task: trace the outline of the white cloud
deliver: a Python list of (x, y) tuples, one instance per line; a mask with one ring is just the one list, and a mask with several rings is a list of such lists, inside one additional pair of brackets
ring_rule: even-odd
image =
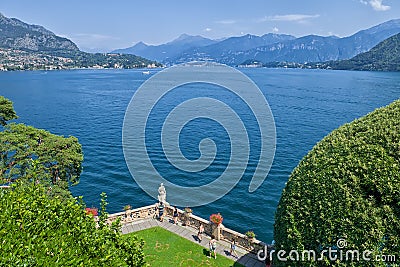
[(392, 8), (390, 7), (392, 6), (385, 5), (381, 2), (383, 2), (383, 0), (368, 0), (370, 1), (364, 0), (360, 0), (360, 4), (361, 3), (365, 5), (369, 5), (376, 11), (386, 11)]
[(277, 32), (279, 32), (279, 29), (276, 27), (275, 27), (271, 30), (276, 33)]
[(221, 24), (227, 25), (230, 24), (235, 24), (236, 22), (236, 20), (218, 20), (220, 21), (216, 21), (216, 23)]
[(295, 14), (292, 14), (288, 15), (277, 15), (270, 18), (271, 21), (302, 21), (315, 18), (317, 18), (321, 15), (311, 15)]
[(203, 30), (206, 32), (211, 32), (213, 30), (211, 28), (207, 28)]
[(379, 11), (386, 11), (390, 9), (392, 7), (385, 5), (383, 5), (382, 1), (384, 0), (370, 0), (369, 3), (371, 5), (374, 10)]
[(258, 20), (258, 22), (275, 21), (279, 21), (294, 22), (303, 23), (307, 21), (308, 20), (320, 17), (320, 15), (318, 14), (314, 15), (296, 14), (286, 14), (288, 15), (283, 15), (267, 16)]

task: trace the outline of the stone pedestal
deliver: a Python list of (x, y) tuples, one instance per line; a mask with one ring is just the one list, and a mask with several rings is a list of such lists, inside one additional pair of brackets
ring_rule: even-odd
[(219, 225), (212, 223), (212, 234), (215, 238), (215, 239), (219, 241), (221, 236), (221, 224), (217, 224)]
[(190, 219), (191, 213), (185, 212), (184, 211), (183, 218), (183, 225), (188, 226), (190, 225)]
[(125, 213), (125, 221), (127, 222), (131, 222), (132, 220), (132, 216), (131, 218), (132, 211), (130, 210), (126, 210)]

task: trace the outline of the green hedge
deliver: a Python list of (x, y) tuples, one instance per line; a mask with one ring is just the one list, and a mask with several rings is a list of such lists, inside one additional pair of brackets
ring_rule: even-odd
[(143, 242), (134, 236), (128, 239), (122, 237), (115, 224), (112, 228), (102, 224), (97, 229), (92, 215), (86, 215), (83, 204), (72, 198), (63, 198), (49, 194), (50, 187), (45, 187), (40, 184), (32, 183), (19, 183), (13, 185), (11, 189), (0, 189), (0, 266), (144, 266)]
[[(313, 148), (302, 160), (292, 173), (281, 197), (276, 214), (275, 229), (276, 250), (282, 249), (288, 252), (292, 250), (314, 250), (318, 253), (327, 248), (337, 249), (337, 240), (345, 239), (348, 245), (341, 251), (359, 250), (361, 259), (363, 251), (368, 250), (373, 251), (372, 258), (378, 255), (395, 255), (399, 264), (400, 258), (400, 179), (399, 171), (400, 157), (400, 101), (396, 101), (388, 106), (379, 109), (357, 120), (342, 126), (328, 135)], [(381, 262), (351, 261), (318, 261), (310, 263), (291, 261), (283, 262), (275, 258), (275, 264), (282, 266), (390, 266)]]

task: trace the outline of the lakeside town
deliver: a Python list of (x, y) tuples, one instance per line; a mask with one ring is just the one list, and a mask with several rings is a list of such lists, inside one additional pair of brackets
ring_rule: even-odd
[(56, 53), (34, 52), (18, 49), (4, 48), (0, 48), (0, 71), (29, 70), (59, 70), (83, 68), (100, 69), (105, 69), (112, 68), (119, 69), (142, 68), (153, 68), (160, 67), (160, 64), (147, 60), (140, 60), (140, 58), (132, 55), (125, 55), (102, 53), (91, 54), (82, 52), (70, 53), (64, 53), (60, 54)]

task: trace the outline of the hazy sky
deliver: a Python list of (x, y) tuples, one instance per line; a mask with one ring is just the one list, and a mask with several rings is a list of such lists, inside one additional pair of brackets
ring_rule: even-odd
[(124, 1), (78, 0), (59, 1), (53, 0), (0, 0), (0, 12), (9, 17), (15, 17), (27, 23), (41, 25), (57, 34), (70, 38), (82, 49), (88, 51), (109, 51), (116, 48), (122, 48), (130, 46), (137, 42), (142, 41), (148, 44), (160, 44), (171, 40), (183, 33), (194, 35), (200, 35), (211, 38), (219, 38), (229, 36), (237, 36), (249, 33), (259, 35), (271, 32), (290, 34), (297, 36), (302, 36), (310, 34), (348, 36), (361, 29), (365, 29), (391, 19), (400, 18), (400, 0), (245, 0), (203, 0), (199, 1), (183, 0), (128, 0)]

